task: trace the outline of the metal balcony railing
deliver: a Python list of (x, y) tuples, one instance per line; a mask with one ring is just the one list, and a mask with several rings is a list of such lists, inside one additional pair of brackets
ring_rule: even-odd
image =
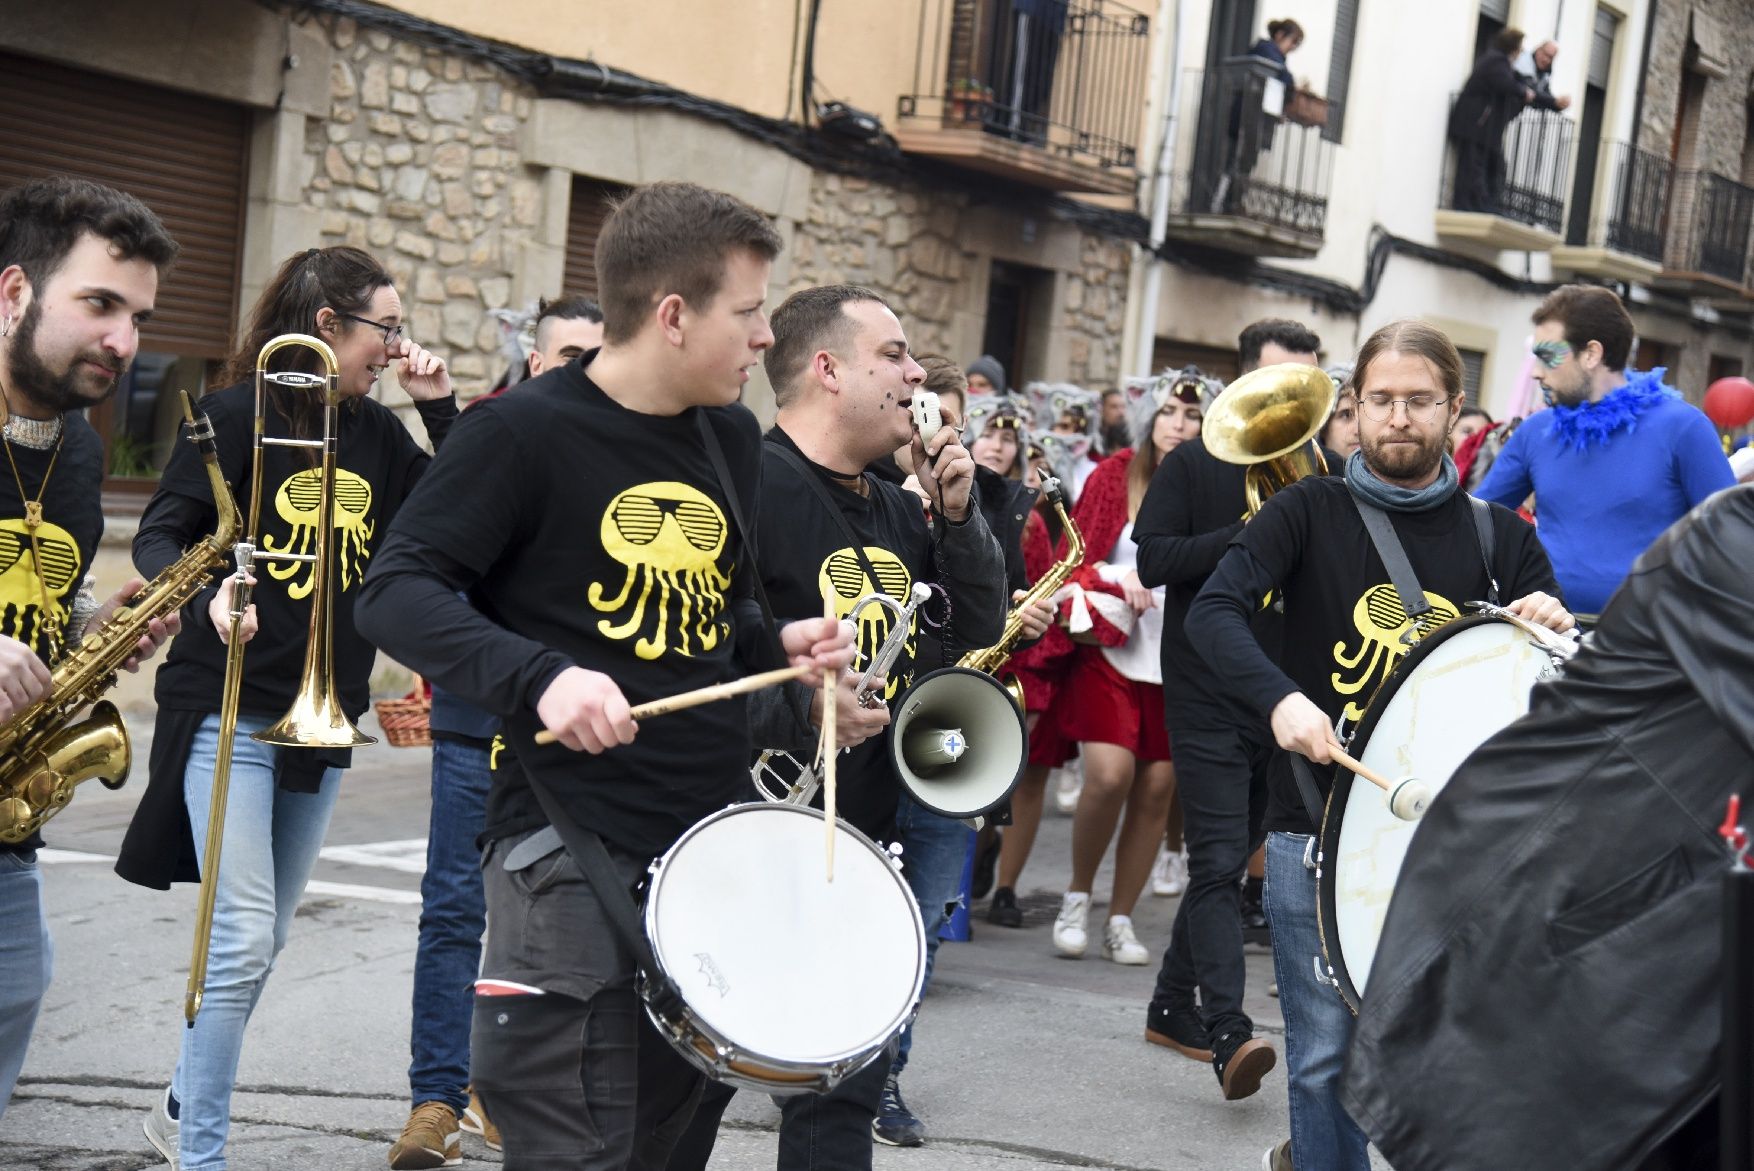
[(1115, 0), (923, 0), (913, 91), (899, 99), (902, 118), (935, 120), (945, 129), (975, 129), (1101, 168), (1135, 166), (1140, 113), (1147, 99), (1150, 21), (1147, 15)]
[(1622, 142), (1610, 144), (1611, 184), (1601, 240), (1609, 249), (1659, 262), (1663, 259), (1665, 222), (1668, 212), (1674, 169), (1669, 159)]
[[(1496, 215), (1556, 234), (1562, 231), (1566, 195), (1570, 183), (1574, 125), (1571, 120), (1554, 111), (1526, 109), (1506, 128), (1501, 150), (1477, 152), (1459, 147), (1451, 151), (1442, 207), (1448, 210)], [(1452, 109), (1457, 95), (1451, 95)]]
[(1256, 56), (1227, 58), (1214, 72), (1191, 72), (1187, 83), (1197, 98), (1198, 119), (1191, 167), (1185, 176), (1180, 210), (1189, 214), (1234, 216), (1318, 238), (1324, 233), (1334, 145), (1323, 137), (1322, 128), (1334, 112), (1328, 101), (1289, 89), (1277, 78), (1277, 65)]
[(1676, 273), (1699, 274), (1746, 288), (1750, 283), (1750, 239), (1754, 224), (1754, 189), (1719, 175), (1701, 171), (1682, 171), (1676, 175), (1670, 209), (1670, 231), (1663, 259), (1665, 268)]

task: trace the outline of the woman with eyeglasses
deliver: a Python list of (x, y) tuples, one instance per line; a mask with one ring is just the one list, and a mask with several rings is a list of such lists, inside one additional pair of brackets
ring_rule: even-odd
[[(209, 1171), (225, 1167), (230, 1100), (245, 1028), (288, 933), (327, 828), (350, 752), (269, 747), (250, 738), (288, 711), (298, 690), (316, 592), (312, 563), (271, 559), (275, 553), (314, 553), (321, 476), (314, 448), (265, 447), (253, 598), (239, 631), (249, 642), (245, 659), (203, 1005), (192, 1029), (177, 1026), (182, 1048), (171, 1084), (143, 1123), (147, 1139), (172, 1166)], [(257, 356), (269, 341), (288, 332), (313, 335), (334, 350), (340, 385), (331, 569), (334, 680), (345, 714), (356, 721), (365, 711), (375, 650), (355, 629), (352, 607), (374, 547), (431, 459), (395, 414), (374, 397), (382, 372), (392, 368), (436, 447), (458, 412), (445, 362), (405, 336), (402, 305), (389, 272), (370, 255), (352, 247), (310, 249), (287, 260), (263, 292), (225, 372), (226, 388), (207, 395), (200, 404), (215, 431), (221, 466), (240, 509), (249, 508)], [(124, 842), (117, 871), (131, 882), (160, 889), (200, 878), (219, 733), (232, 583), (217, 576), (190, 604), (154, 687), (158, 707), (147, 788)], [(149, 580), (216, 527), (217, 511), (195, 446), (178, 440), (132, 545), (135, 564)], [(269, 389), (263, 433), (270, 438), (321, 439), (321, 392)], [(270, 366), (321, 374), (318, 355), (303, 346), (278, 350)]]

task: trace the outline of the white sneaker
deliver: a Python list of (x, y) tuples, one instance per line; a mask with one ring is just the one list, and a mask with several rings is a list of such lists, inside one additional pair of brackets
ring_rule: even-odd
[(1151, 888), (1154, 895), (1164, 897), (1173, 897), (1182, 894), (1186, 888), (1187, 874), (1187, 856), (1181, 852), (1170, 852), (1166, 846), (1161, 846), (1151, 875)]
[(1059, 954), (1071, 958), (1082, 958), (1088, 945), (1087, 922), (1090, 905), (1090, 895), (1086, 892), (1068, 892), (1064, 895), (1061, 909), (1056, 919), (1053, 931), (1053, 945)]
[(168, 1087), (143, 1122), (143, 1131), (147, 1140), (165, 1161), (171, 1171), (177, 1171), (180, 1155), (180, 1123), (169, 1116), (168, 1104), (172, 1090)]
[(1083, 784), (1082, 772), (1068, 766), (1056, 770), (1058, 780), (1054, 788), (1054, 807), (1059, 814), (1069, 816), (1075, 812), (1080, 797)]
[(1108, 920), (1104, 931), (1103, 956), (1122, 965), (1143, 965), (1149, 962), (1150, 954), (1147, 948), (1139, 942), (1134, 931), (1130, 916), (1111, 916)]

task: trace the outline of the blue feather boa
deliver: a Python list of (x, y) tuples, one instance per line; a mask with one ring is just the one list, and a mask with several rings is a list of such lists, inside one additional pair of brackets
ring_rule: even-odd
[(1617, 431), (1633, 431), (1642, 415), (1665, 400), (1681, 398), (1680, 393), (1662, 383), (1666, 368), (1658, 367), (1646, 372), (1630, 371), (1624, 385), (1595, 402), (1587, 402), (1574, 406), (1555, 405), (1549, 408), (1553, 420), (1551, 430), (1562, 446), (1583, 454), (1593, 445), (1604, 445)]

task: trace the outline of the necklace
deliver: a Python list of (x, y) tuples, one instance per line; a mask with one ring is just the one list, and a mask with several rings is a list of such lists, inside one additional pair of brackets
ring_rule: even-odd
[[(13, 452), (12, 415), (8, 398), (0, 387), (0, 403), (5, 406), (8, 418), (5, 428), (0, 431), (0, 442), (4, 447), (24, 511), (24, 525), (31, 548), (40, 596), (40, 628), (46, 639), (50, 660), (58, 658), (61, 648), (60, 624), (50, 598), (45, 578), (38, 531), (43, 521), (43, 501), (64, 440), (65, 428), (59, 429), (49, 461), (35, 499), (28, 498)], [(34, 446), (26, 440), (26, 446)]]

